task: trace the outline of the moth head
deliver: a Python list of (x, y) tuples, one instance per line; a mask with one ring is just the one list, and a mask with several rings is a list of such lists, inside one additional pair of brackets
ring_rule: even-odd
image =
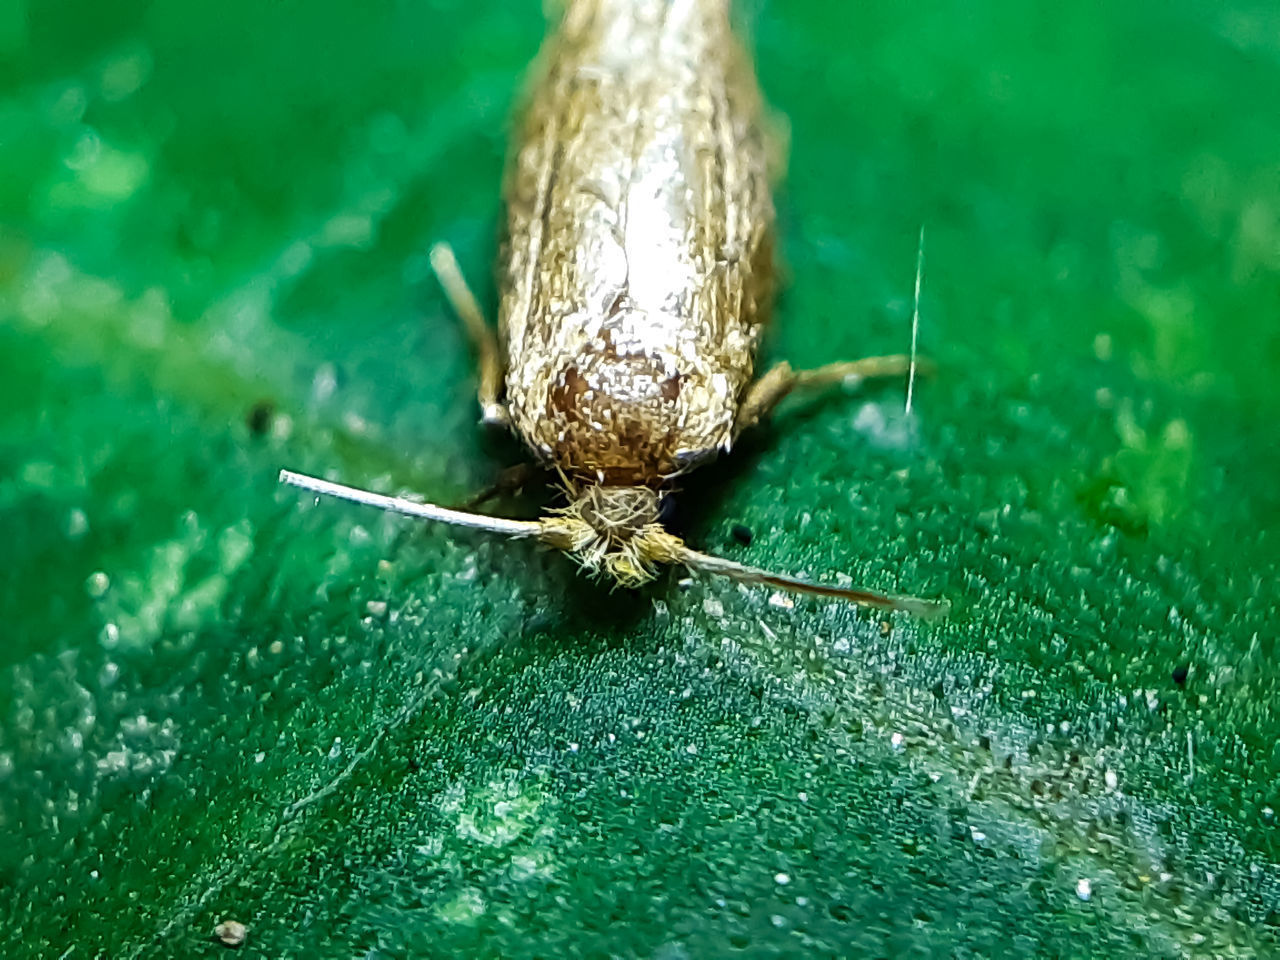
[(567, 505), (546, 518), (540, 539), (571, 554), (586, 571), (624, 587), (635, 588), (655, 578), (659, 566), (679, 562), (678, 555), (682, 542), (663, 528), (659, 520), (661, 495), (650, 487), (638, 486), (589, 484), (569, 487)]

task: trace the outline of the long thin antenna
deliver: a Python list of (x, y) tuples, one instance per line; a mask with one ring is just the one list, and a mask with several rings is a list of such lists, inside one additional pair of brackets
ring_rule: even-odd
[(919, 327), (919, 313), (921, 294), (924, 257), (925, 227), (922, 223), (919, 234), (914, 292), (914, 297), (909, 372), (905, 405), (905, 411), (909, 416), (912, 408), (914, 385), (917, 366), (918, 333)]
[(942, 617), (948, 613), (950, 606), (946, 600), (929, 600), (915, 597), (882, 593), (858, 587), (844, 587), (815, 583), (771, 572), (700, 552), (685, 546), (677, 554), (679, 561), (693, 569), (727, 577), (746, 584), (773, 586), (789, 592), (842, 599), (864, 606), (905, 612), (927, 619)]
[(306, 490), (418, 518), (493, 532), (515, 538), (538, 537), (545, 527), (540, 522), (514, 520), (471, 513), (379, 494), (282, 469), (278, 481)]

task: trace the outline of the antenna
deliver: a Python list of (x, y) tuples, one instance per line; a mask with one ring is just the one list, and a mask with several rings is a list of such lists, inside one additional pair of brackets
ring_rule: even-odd
[(925, 228), (922, 223), (919, 234), (915, 280), (909, 372), (905, 406), (905, 411), (909, 416), (912, 408), (914, 384), (917, 366), (919, 315), (924, 257)]
[(943, 618), (949, 611), (950, 605), (946, 600), (935, 601), (915, 597), (882, 593), (859, 587), (844, 587), (815, 583), (771, 572), (700, 552), (681, 544), (682, 549), (677, 549), (677, 559), (689, 568), (727, 577), (745, 584), (773, 586), (791, 593), (837, 598), (863, 606), (909, 613), (925, 619)]
[(516, 538), (535, 537), (543, 532), (544, 526), (541, 522), (513, 520), (466, 512), (379, 494), (282, 469), (279, 475), (280, 482), (319, 494), (330, 496), (414, 517), (493, 532)]

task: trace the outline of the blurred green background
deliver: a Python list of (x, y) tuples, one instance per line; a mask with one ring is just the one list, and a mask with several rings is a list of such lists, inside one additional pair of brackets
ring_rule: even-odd
[[(1277, 648), (1280, 302), (1280, 12), (1271, 2), (1058, 4), (1003, 0), (901, 4), (749, 3), (739, 10), (792, 151), (779, 205), (787, 285), (767, 352), (799, 365), (906, 348), (917, 229), (928, 230), (921, 344), (941, 365), (907, 418), (900, 385), (791, 403), (733, 458), (690, 479), (677, 520), (694, 543), (748, 563), (952, 599), (951, 619), (929, 626), (674, 574), (634, 597), (586, 584), (563, 557), (276, 489), (281, 465), (455, 504), (489, 483), (519, 449), (478, 429), (469, 352), (425, 265), (429, 242), (450, 240), (488, 301), (508, 115), (547, 23), (535, 3), (5, 0), (0, 12), (0, 951), (8, 958), (216, 956), (219, 920), (247, 925), (243, 956), (1126, 956), (1264, 956), (1280, 950), (1280, 723)], [(493, 509), (532, 515), (538, 494)]]

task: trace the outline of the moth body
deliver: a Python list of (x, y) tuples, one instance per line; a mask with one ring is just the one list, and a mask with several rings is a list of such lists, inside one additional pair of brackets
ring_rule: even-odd
[(499, 264), (500, 303), (499, 332), (506, 354), (506, 410), (512, 428), (540, 458), (570, 481), (570, 517), (584, 521), (597, 535), (586, 554), (586, 565), (627, 584), (644, 581), (664, 551), (653, 489), (732, 445), (740, 397), (752, 379), (755, 353), (771, 296), (773, 216), (760, 123), (761, 99), (749, 60), (731, 32), (726, 2), (717, 0), (669, 1), (577, 0), (549, 42), (527, 101), (506, 183), (506, 231)]
[(485, 421), (509, 426), (540, 462), (563, 478), (568, 503), (537, 521), (506, 520), (388, 497), (285, 471), (283, 482), (422, 518), (538, 540), (572, 554), (585, 569), (626, 587), (652, 580), (659, 565), (680, 564), (747, 582), (929, 616), (945, 611), (945, 603), (811, 583), (700, 553), (663, 528), (657, 508), (672, 479), (730, 449), (739, 431), (751, 426), (794, 387), (905, 373), (907, 357), (879, 357), (796, 372), (783, 362), (758, 378), (754, 360), (772, 299), (774, 210), (769, 188), (761, 98), (750, 61), (731, 29), (727, 0), (569, 0), (559, 27), (544, 47), (519, 125), (505, 184), (505, 226), (498, 266), (500, 305), (496, 338), (480, 311), (447, 247), (433, 248), (432, 264), (480, 353), (479, 397)]
[(558, 33), (550, 40), (528, 100), (506, 183), (506, 235), (499, 264), (500, 302), (499, 331), (507, 353), (506, 402), (511, 425), (537, 456), (579, 483), (656, 486), (731, 446), (741, 394), (753, 378), (754, 358), (771, 295), (773, 210), (767, 179), (759, 93), (749, 61), (731, 31), (725, 2), (580, 0), (570, 5)]

